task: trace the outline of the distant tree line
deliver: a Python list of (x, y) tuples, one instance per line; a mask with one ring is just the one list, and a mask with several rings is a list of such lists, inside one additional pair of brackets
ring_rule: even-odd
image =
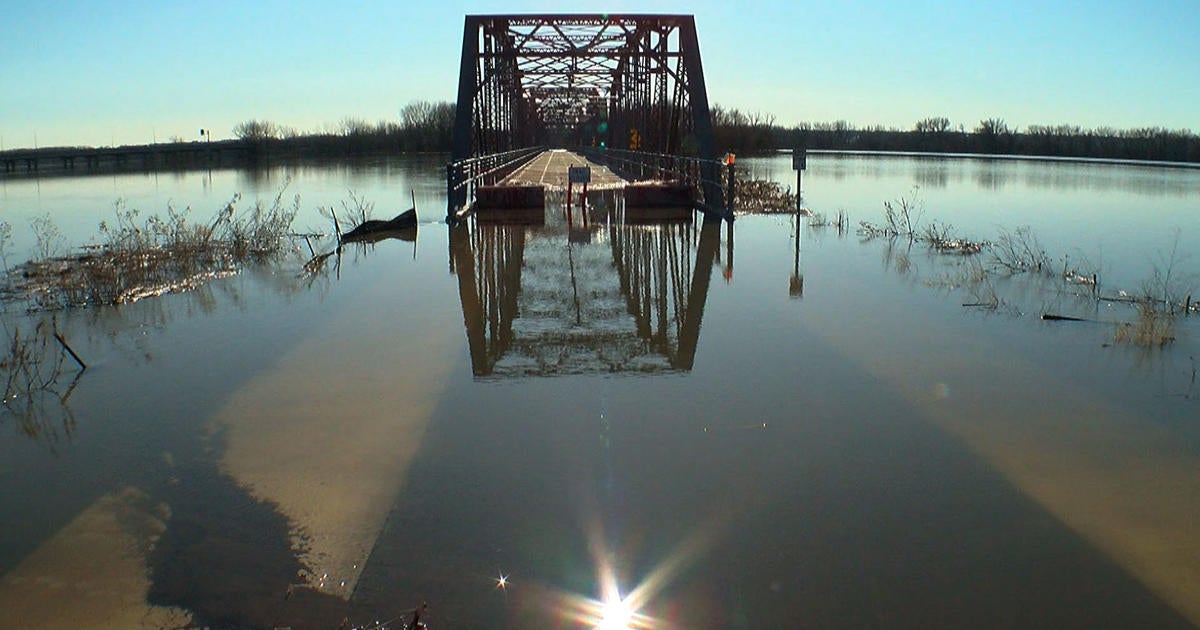
[(716, 105), (712, 109), (716, 142), (719, 152), (756, 153), (799, 147), (815, 149), (1000, 154), (1189, 162), (1200, 162), (1200, 136), (1188, 129), (1174, 130), (1156, 127), (1128, 129), (1105, 127), (1088, 129), (1075, 125), (1031, 125), (1023, 130), (1011, 127), (1001, 118), (986, 118), (969, 130), (960, 125), (956, 130), (947, 117), (930, 117), (918, 120), (910, 131), (876, 126), (857, 129), (845, 121), (822, 123), (804, 123), (789, 128), (773, 124), (773, 117), (743, 113)]
[[(909, 130), (875, 126), (856, 128), (844, 120), (801, 124), (789, 127), (777, 125), (773, 115), (736, 109), (714, 104), (711, 109), (717, 153), (755, 154), (799, 147), (813, 149), (1000, 154), (1189, 162), (1200, 163), (1200, 136), (1189, 130), (1173, 130), (1156, 127), (1121, 129), (1102, 127), (1088, 129), (1075, 125), (1031, 125), (1023, 130), (1011, 127), (1001, 118), (986, 118), (969, 129), (960, 124), (956, 128), (946, 116), (932, 116), (917, 121)], [(343, 155), (451, 150), (456, 105), (448, 102), (415, 101), (401, 107), (398, 119), (373, 123), (357, 118), (344, 118), (333, 130), (305, 133), (267, 120), (250, 120), (237, 125), (233, 131), (238, 138), (253, 143), (272, 154), (337, 157)]]
[(743, 112), (735, 108), (728, 109), (719, 104), (714, 104), (710, 109), (714, 132), (714, 141), (720, 153), (760, 153), (780, 148), (776, 139), (777, 127), (774, 123), (774, 117), (768, 114), (753, 112)]
[(455, 115), (455, 104), (446, 102), (414, 101), (401, 108), (398, 121), (385, 120), (374, 123), (358, 118), (343, 118), (332, 131), (300, 133), (293, 128), (264, 120), (250, 120), (238, 124), (232, 131), (236, 137), (272, 154), (299, 155), (314, 157), (382, 153), (430, 151), (448, 151), (451, 146)]

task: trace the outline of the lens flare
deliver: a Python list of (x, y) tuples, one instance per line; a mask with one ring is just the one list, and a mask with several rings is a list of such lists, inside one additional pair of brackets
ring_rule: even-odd
[(629, 607), (627, 603), (618, 598), (611, 601), (605, 602), (601, 611), (601, 616), (600, 623), (596, 626), (597, 630), (632, 630), (631, 623), (634, 613)]

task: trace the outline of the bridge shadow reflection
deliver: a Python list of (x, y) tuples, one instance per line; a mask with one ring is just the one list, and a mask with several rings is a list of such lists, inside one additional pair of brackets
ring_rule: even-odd
[(702, 222), (691, 210), (634, 216), (621, 207), (602, 210), (587, 226), (473, 221), (452, 228), (450, 236), (450, 266), (457, 278), (474, 377), (495, 378), (607, 373), (655, 374), (690, 371), (693, 367), (710, 279), (721, 241), (720, 222)]

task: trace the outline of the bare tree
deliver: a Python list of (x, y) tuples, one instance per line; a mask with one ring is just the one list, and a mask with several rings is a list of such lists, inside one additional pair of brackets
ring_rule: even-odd
[(259, 142), (296, 136), (296, 131), (267, 120), (250, 120), (237, 124), (233, 130), (234, 135), (243, 140), (253, 142)]
[(919, 120), (915, 125), (915, 131), (922, 133), (943, 133), (949, 130), (950, 126), (950, 120), (946, 117), (929, 117)]
[(408, 136), (415, 148), (426, 149), (448, 146), (453, 130), (456, 113), (455, 104), (446, 102), (433, 102), (421, 100), (408, 103), (400, 109), (401, 128)]
[(993, 137), (1014, 133), (1014, 130), (1010, 129), (1005, 121), (1000, 118), (989, 118), (981, 121), (979, 125), (975, 128), (974, 132), (982, 136)]

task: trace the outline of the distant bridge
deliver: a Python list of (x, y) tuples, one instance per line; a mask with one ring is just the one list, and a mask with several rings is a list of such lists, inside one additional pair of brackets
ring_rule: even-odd
[(242, 140), (226, 140), (213, 142), (190, 142), (158, 143), (143, 145), (127, 145), (112, 147), (58, 147), (38, 149), (23, 149), (0, 152), (0, 173), (23, 173), (93, 171), (103, 168), (114, 169), (137, 168), (152, 169), (163, 166), (187, 167), (202, 164), (216, 165), (241, 162), (254, 154), (254, 146)]
[[(589, 182), (591, 172), (616, 175), (600, 183), (609, 188), (638, 182), (625, 196), (624, 203), (695, 206), (711, 216), (732, 219), (733, 166), (716, 159), (712, 124), (694, 18), (689, 15), (556, 15), (467, 15), (464, 26), (452, 160), (447, 166), (448, 220), (453, 222), (472, 211), (500, 213), (510, 210), (524, 211), (544, 205), (546, 191)], [(538, 158), (550, 148), (571, 150), (563, 159)], [(567, 166), (589, 167), (591, 171), (568, 173)]]

